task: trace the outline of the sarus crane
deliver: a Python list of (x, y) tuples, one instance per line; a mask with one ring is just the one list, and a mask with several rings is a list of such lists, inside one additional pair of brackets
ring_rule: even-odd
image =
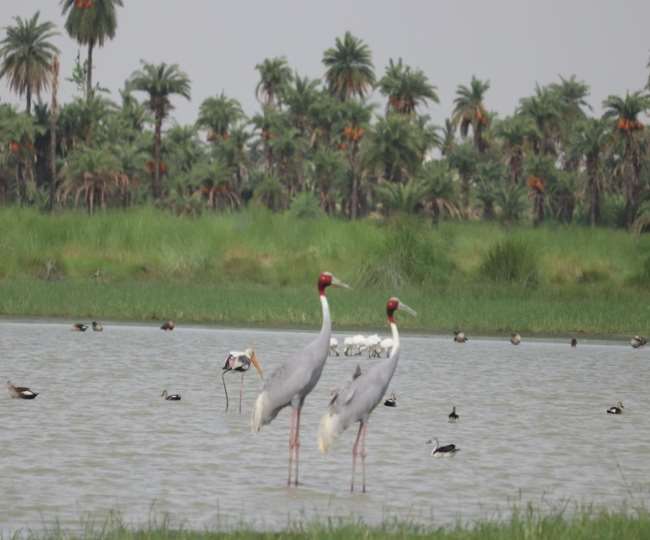
[(317, 384), (328, 356), (331, 333), (331, 320), (329, 307), (326, 295), (326, 288), (330, 286), (351, 288), (328, 272), (322, 272), (319, 277), (317, 285), (322, 309), (322, 325), (319, 335), (301, 351), (292, 355), (284, 364), (274, 371), (266, 381), (262, 391), (257, 398), (251, 422), (252, 431), (256, 432), (275, 418), (282, 409), (290, 405), (292, 410), (289, 439), (289, 454), (288, 485), (292, 485), (292, 473), (294, 466), (293, 483), (297, 487), (299, 475), (299, 434), (301, 409), (307, 396)]
[(353, 378), (342, 391), (335, 393), (330, 402), (329, 411), (322, 418), (319, 431), (319, 446), (322, 453), (327, 452), (336, 437), (354, 423), (359, 422), (359, 430), (353, 448), (352, 475), (350, 491), (354, 491), (355, 470), (357, 457), (361, 455), (362, 467), (362, 491), (366, 492), (365, 456), (366, 458), (365, 443), (369, 416), (375, 408), (383, 399), (397, 366), (400, 354), (400, 344), (398, 330), (394, 315), (399, 308), (414, 316), (416, 312), (394, 296), (388, 300), (386, 309), (388, 321), (392, 334), (393, 344), (390, 357), (374, 364), (365, 372)]
[(263, 379), (263, 372), (255, 352), (252, 348), (248, 348), (244, 351), (230, 351), (227, 356), (222, 371), (222, 381), (225, 393), (226, 401), (226, 405), (225, 410), (228, 411), (229, 405), (229, 401), (227, 389), (225, 381), (225, 375), (230, 372), (237, 372), (241, 373), (239, 400), (239, 412), (241, 415), (242, 407), (243, 384), (245, 372), (249, 370), (251, 365), (255, 367), (261, 379)]

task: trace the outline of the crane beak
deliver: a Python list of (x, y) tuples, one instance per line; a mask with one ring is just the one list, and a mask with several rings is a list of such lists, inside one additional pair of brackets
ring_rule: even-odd
[(258, 374), (262, 380), (263, 378), (263, 372), (260, 363), (259, 363), (255, 353), (254, 351), (251, 356), (251, 362), (254, 366), (258, 373)]
[(352, 289), (349, 285), (341, 281), (337, 278), (334, 276), (332, 276), (332, 286), (340, 287), (348, 289)]
[(400, 300), (398, 310), (402, 310), (411, 315), (415, 317), (417, 316), (417, 312), (407, 305), (405, 304)]

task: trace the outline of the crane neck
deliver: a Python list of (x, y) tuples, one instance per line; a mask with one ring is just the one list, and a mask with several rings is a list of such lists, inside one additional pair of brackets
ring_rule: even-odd
[(391, 378), (395, 370), (399, 359), (399, 353), (400, 345), (399, 334), (398, 330), (397, 325), (394, 320), (389, 319), (389, 322), (391, 330), (393, 343), (390, 356), (386, 362), (390, 366)]
[(320, 299), (322, 310), (322, 326), (320, 332), (321, 336), (326, 335), (328, 339), (331, 334), (331, 322), (330, 311), (328, 301), (326, 296), (323, 291), (320, 295)]

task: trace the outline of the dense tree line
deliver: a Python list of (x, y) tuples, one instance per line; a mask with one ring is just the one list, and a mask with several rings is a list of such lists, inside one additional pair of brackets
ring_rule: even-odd
[[(24, 112), (0, 103), (0, 202), (53, 208), (83, 206), (92, 214), (97, 208), (122, 207), (148, 202), (185, 214), (236, 209), (248, 204), (261, 204), (275, 211), (289, 209), (302, 215), (323, 213), (354, 219), (374, 213), (417, 212), (432, 219), (497, 219), (509, 223), (532, 220), (536, 225), (547, 220), (643, 228), (650, 223), (650, 137), (641, 119), (650, 108), (650, 79), (646, 89), (606, 98), (602, 118), (595, 117), (588, 102), (589, 86), (573, 76), (536, 88), (533, 95), (522, 98), (513, 114), (502, 119), (488, 109), (490, 82), (472, 77), (468, 85), (458, 84), (452, 112), (444, 126), (436, 126), (422, 110), (439, 102), (437, 90), (424, 72), (398, 59), (391, 59), (382, 74), (376, 71), (368, 45), (348, 32), (322, 54), (323, 79), (309, 79), (292, 70), (285, 58), (267, 58), (255, 66), (260, 78), (255, 91), (261, 110), (248, 118), (237, 99), (220, 93), (202, 102), (194, 125), (176, 125), (169, 122), (174, 100), (191, 98), (191, 81), (178, 65), (144, 63), (126, 80), (117, 103), (93, 79), (93, 49), (116, 37), (119, 0), (61, 0), (66, 32), (86, 48), (84, 60), (79, 56), (70, 78), (77, 84), (77, 98), (60, 106), (57, 97), (59, 78), (55, 23), (40, 20), (39, 12), (29, 19), (15, 18), (0, 42), (0, 76), (25, 102)], [(370, 100), (374, 89), (386, 99), (382, 106)]]

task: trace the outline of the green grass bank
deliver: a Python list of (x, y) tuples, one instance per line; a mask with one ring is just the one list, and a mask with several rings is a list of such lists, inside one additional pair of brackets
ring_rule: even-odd
[(87, 527), (81, 534), (57, 529), (40, 532), (30, 531), (26, 536), (16, 533), (15, 537), (26, 537), (32, 540), (360, 540), (521, 540), (638, 540), (650, 538), (650, 515), (646, 510), (626, 513), (597, 512), (586, 510), (569, 517), (560, 513), (545, 515), (530, 510), (514, 514), (508, 521), (488, 520), (448, 527), (431, 527), (395, 522), (373, 527), (360, 523), (345, 523), (337, 521), (330, 523), (297, 524), (285, 530), (263, 532), (244, 526), (225, 531), (193, 530), (173, 527), (167, 524), (158, 525), (152, 524), (145, 528), (131, 528), (118, 523), (97, 528)]
[(448, 222), (435, 226), (425, 221), (404, 218), (385, 221), (365, 220), (352, 223), (324, 218), (304, 219), (257, 209), (234, 214), (206, 215), (196, 218), (179, 217), (152, 209), (106, 212), (91, 217), (73, 211), (47, 216), (31, 209), (0, 208), (0, 316), (32, 316), (86, 319), (153, 321), (170, 318), (178, 321), (209, 324), (317, 327), (321, 319), (314, 288), (320, 270), (330, 270), (354, 287), (353, 291), (335, 290), (329, 293), (336, 327), (366, 329), (383, 327), (385, 299), (395, 294), (418, 310), (418, 318), (400, 317), (402, 329), (429, 332), (449, 332), (458, 327), (470, 333), (498, 334), (515, 330), (526, 334), (623, 336), (650, 332), (650, 238), (617, 230), (551, 225), (540, 228), (509, 228), (485, 222)]

